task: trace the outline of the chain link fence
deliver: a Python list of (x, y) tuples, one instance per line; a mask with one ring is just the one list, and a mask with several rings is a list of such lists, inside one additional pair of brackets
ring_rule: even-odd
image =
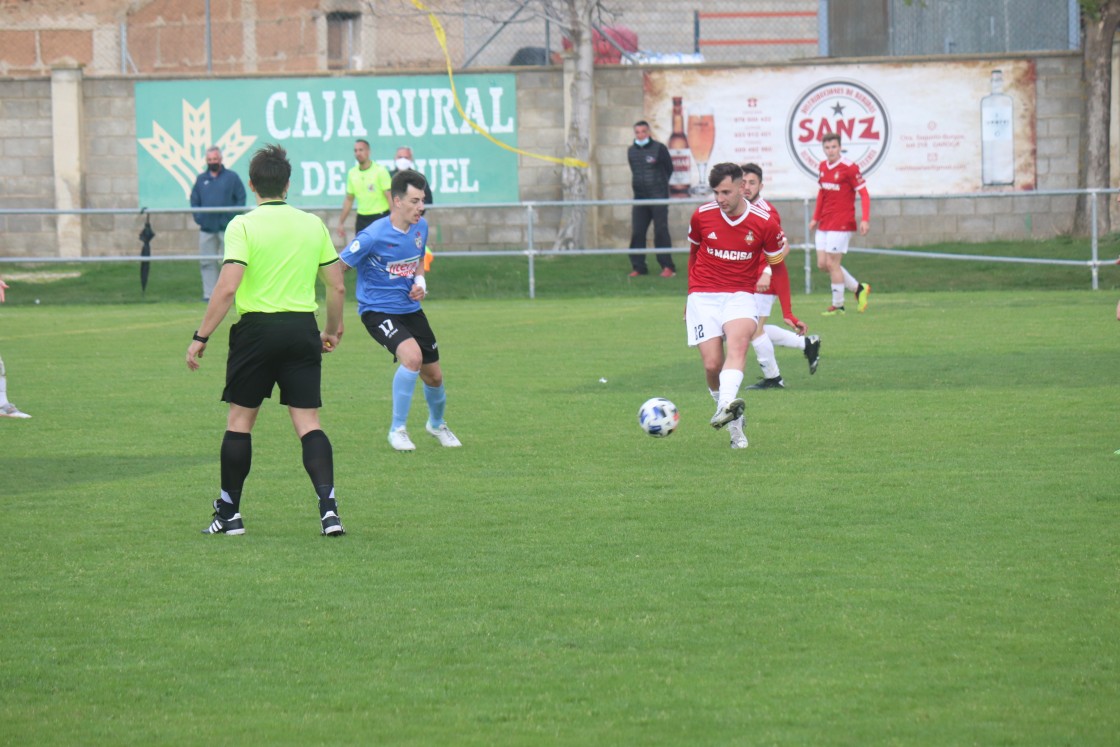
[[(155, 0), (127, 5), (111, 0), (90, 0), (82, 15), (50, 10), (55, 3), (30, 3), (0, 8), (0, 74), (44, 74), (59, 60), (67, 57), (85, 65), (87, 75), (165, 75), (320, 74), (326, 72), (443, 68), (446, 59), (427, 16), (409, 0), (291, 0), (287, 2), (195, 0)], [(817, 57), (1013, 52), (1078, 48), (1079, 21), (1078, 0), (958, 0), (952, 3), (887, 0), (602, 0), (592, 14), (594, 53), (600, 64), (699, 62), (717, 63), (778, 62)], [(569, 0), (429, 0), (426, 5), (446, 31), (447, 54), (454, 69), (559, 63), (566, 41), (563, 29), (569, 16)]]

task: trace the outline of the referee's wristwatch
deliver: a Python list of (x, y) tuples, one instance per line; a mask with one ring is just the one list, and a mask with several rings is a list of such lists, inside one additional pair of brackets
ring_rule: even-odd
[(207, 337), (200, 336), (196, 330), (191, 338), (195, 341), (205, 344), (207, 344), (209, 338)]

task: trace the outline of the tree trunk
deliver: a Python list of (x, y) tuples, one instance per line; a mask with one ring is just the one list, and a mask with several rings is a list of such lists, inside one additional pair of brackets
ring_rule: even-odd
[[(1083, 95), (1079, 180), (1079, 187), (1107, 189), (1110, 185), (1110, 128), (1112, 51), (1114, 38), (1120, 21), (1120, 0), (1107, 0), (1099, 5), (1100, 11), (1094, 19), (1089, 13), (1084, 13), (1082, 91)], [(1078, 196), (1074, 230), (1076, 234), (1085, 235), (1091, 232), (1093, 222), (1089, 196)], [(1100, 236), (1110, 232), (1108, 200), (1097, 197), (1097, 229)]]
[[(569, 89), (566, 93), (570, 102), (570, 120), (568, 124), (565, 145), (565, 156), (585, 162), (589, 161), (593, 95), (592, 11), (598, 0), (567, 0), (569, 24), (568, 32), (572, 42), (571, 54), (574, 71)], [(572, 205), (564, 208), (560, 228), (553, 248), (560, 250), (586, 248), (588, 205)], [(587, 168), (565, 165), (562, 170), (562, 199), (567, 202), (589, 199), (589, 173)]]

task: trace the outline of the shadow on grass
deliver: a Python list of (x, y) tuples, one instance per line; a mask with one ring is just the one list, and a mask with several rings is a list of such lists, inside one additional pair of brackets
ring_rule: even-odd
[(162, 454), (143, 456), (86, 455), (81, 456), (19, 457), (4, 460), (5, 492), (11, 497), (37, 495), (56, 490), (83, 489), (115, 482), (131, 481), (139, 478), (154, 484), (154, 476), (165, 473), (182, 472), (185, 468), (200, 465), (212, 465), (214, 460), (210, 455)]

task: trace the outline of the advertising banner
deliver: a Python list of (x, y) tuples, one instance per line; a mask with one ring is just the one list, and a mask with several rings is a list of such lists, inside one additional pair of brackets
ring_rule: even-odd
[[(398, 146), (411, 146), (418, 169), (428, 178), (436, 202), (451, 204), (518, 201), (517, 155), (485, 139), (458, 114), (446, 75), (354, 78), (275, 78), (137, 82), (135, 88), (139, 203), (148, 208), (186, 207), (195, 178), (205, 167), (205, 150), (213, 144), (222, 149), (224, 166), (237, 172), (248, 186), (248, 167), (253, 151), (269, 142), (286, 148), (293, 170), (288, 201), (296, 207), (342, 205), (348, 170), (355, 165), (352, 146), (357, 138), (371, 142), (371, 158), (390, 168)], [(474, 74), (455, 77), (456, 90), (467, 117), (500, 142), (517, 147), (516, 76), (509, 74)]]
[(842, 65), (724, 70), (691, 69), (651, 71), (645, 77), (645, 109), (657, 138), (668, 144), (676, 166), (674, 195), (681, 196), (708, 194), (706, 171), (717, 162), (756, 162), (763, 168), (768, 197), (815, 196), (819, 162), (824, 158), (821, 140), (826, 133), (840, 132), (844, 156), (860, 166), (873, 196), (976, 192), (986, 190), (1030, 190), (1035, 188), (1035, 68), (1031, 60), (990, 61)]

